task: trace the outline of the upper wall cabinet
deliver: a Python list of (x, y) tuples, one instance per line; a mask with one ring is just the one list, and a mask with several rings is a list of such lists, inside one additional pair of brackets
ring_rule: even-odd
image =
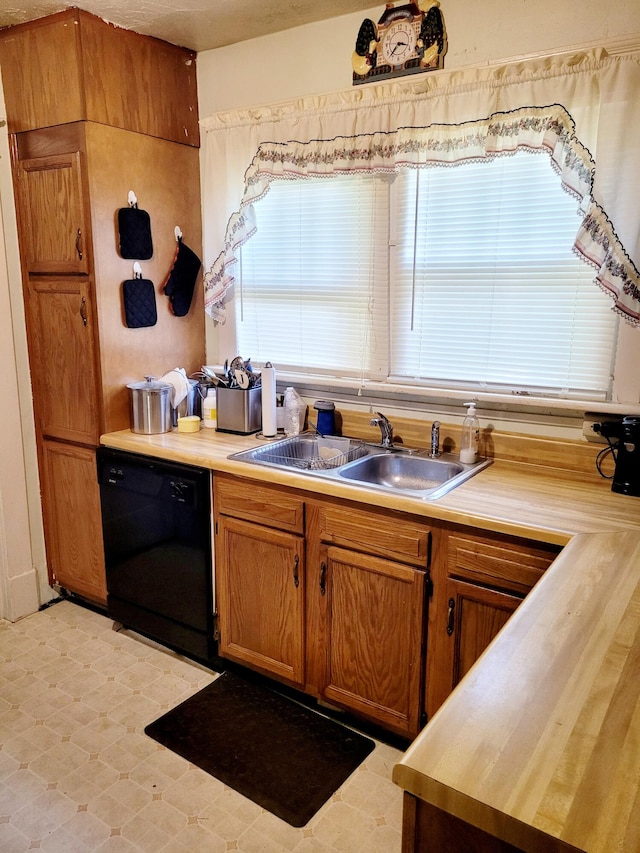
[(7, 107), (8, 130), (15, 133), (77, 121), (86, 120), (198, 147), (199, 137), (195, 52), (116, 27), (90, 14), (74, 8), (35, 21), (15, 26), (0, 32), (0, 63)]
[(90, 272), (88, 254), (88, 237), (89, 231), (82, 189), (84, 183), (81, 170), (81, 155), (79, 150), (68, 154), (17, 161), (15, 172), (19, 214), (23, 219), (21, 233), (24, 242), (23, 251), (24, 262), (28, 273), (86, 273)]

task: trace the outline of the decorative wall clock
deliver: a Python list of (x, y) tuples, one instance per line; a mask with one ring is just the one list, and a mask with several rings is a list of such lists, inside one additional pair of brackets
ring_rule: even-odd
[(353, 85), (442, 68), (446, 49), (446, 37), (443, 17), (439, 7), (439, 0), (421, 0), (417, 3), (409, 3), (396, 6), (389, 2), (376, 25), (371, 19), (366, 19), (361, 23), (352, 57)]

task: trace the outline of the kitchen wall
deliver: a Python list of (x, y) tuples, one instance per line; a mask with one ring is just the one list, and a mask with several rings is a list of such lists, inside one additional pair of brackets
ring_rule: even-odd
[[(368, 10), (199, 54), (198, 63), (199, 114), (202, 119), (217, 111), (277, 102), (300, 96), (335, 91), (351, 87), (351, 56), (360, 24), (367, 16), (377, 21), (385, 7), (383, 1)], [(635, 0), (580, 0), (445, 0), (440, 0), (448, 37), (448, 50), (445, 60), (445, 69), (480, 64), (526, 54), (549, 52), (563, 47), (588, 43), (596, 46), (603, 40), (640, 33), (640, 4)]]
[(0, 228), (4, 238), (0, 243), (0, 617), (13, 621), (36, 610), (40, 604), (53, 596), (48, 584), (40, 511), (34, 429), (32, 415), (21, 282), (8, 145), (3, 98), (0, 91)]
[[(365, 16), (377, 20), (384, 8), (384, 2), (368, 10), (199, 54), (198, 59), (199, 116), (204, 119), (216, 112), (285, 101), (307, 95), (351, 89), (351, 56), (359, 27)], [(576, 46), (597, 46), (605, 42), (640, 44), (640, 4), (635, 0), (615, 0), (607, 4), (592, 0), (576, 3), (571, 0), (507, 0), (440, 0), (449, 40), (444, 68), (451, 70), (464, 66), (488, 64), (519, 56), (553, 52)], [(582, 435), (582, 413), (544, 413), (520, 412), (507, 416), (499, 412), (494, 425), (514, 431), (577, 438)], [(635, 367), (640, 350), (639, 331), (621, 323), (620, 345), (623, 356), (617, 363), (616, 381), (627, 404), (640, 402), (640, 377)], [(211, 320), (207, 319), (207, 362), (214, 364), (232, 354), (219, 345), (217, 329)], [(435, 414), (449, 420), (449, 413), (441, 407), (415, 413), (427, 419)], [(210, 265), (215, 257), (205, 257), (205, 266)]]
[[(0, 201), (4, 239), (0, 241), (0, 395), (2, 406), (0, 421), (0, 617), (16, 619), (53, 595), (48, 587), (40, 516), (38, 484), (18, 257), (4, 108), (0, 102)], [(204, 118), (216, 111), (281, 101), (304, 95), (351, 88), (350, 59), (358, 29), (364, 17), (378, 19), (385, 5), (381, 2), (366, 13), (357, 13), (200, 54), (198, 58), (200, 116)], [(640, 4), (635, 0), (581, 0), (474, 0), (441, 0), (450, 45), (444, 66), (448, 69), (581, 44), (592, 44), (640, 33)], [(206, 333), (215, 341), (211, 322)]]

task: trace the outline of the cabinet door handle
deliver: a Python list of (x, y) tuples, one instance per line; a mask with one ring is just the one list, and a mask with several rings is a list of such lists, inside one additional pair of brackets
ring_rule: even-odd
[(448, 602), (447, 627), (447, 634), (450, 635), (454, 632), (454, 620), (455, 600), (451, 597)]
[(321, 595), (325, 596), (326, 592), (326, 578), (327, 566), (325, 562), (321, 562), (320, 575), (319, 583)]
[(87, 324), (86, 298), (84, 296), (81, 298), (80, 311), (79, 312), (83, 322), (83, 324), (86, 328)]
[(83, 260), (82, 241), (82, 232), (80, 228), (78, 228), (77, 231), (75, 245), (76, 250), (79, 260)]
[(294, 585), (297, 589), (299, 586), (299, 555), (295, 555), (294, 562), (293, 573)]

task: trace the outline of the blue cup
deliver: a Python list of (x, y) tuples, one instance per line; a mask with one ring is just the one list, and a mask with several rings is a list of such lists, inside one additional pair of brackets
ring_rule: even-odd
[(320, 434), (325, 435), (335, 435), (335, 403), (328, 401), (315, 401), (314, 408), (318, 411), (317, 420), (317, 429)]

